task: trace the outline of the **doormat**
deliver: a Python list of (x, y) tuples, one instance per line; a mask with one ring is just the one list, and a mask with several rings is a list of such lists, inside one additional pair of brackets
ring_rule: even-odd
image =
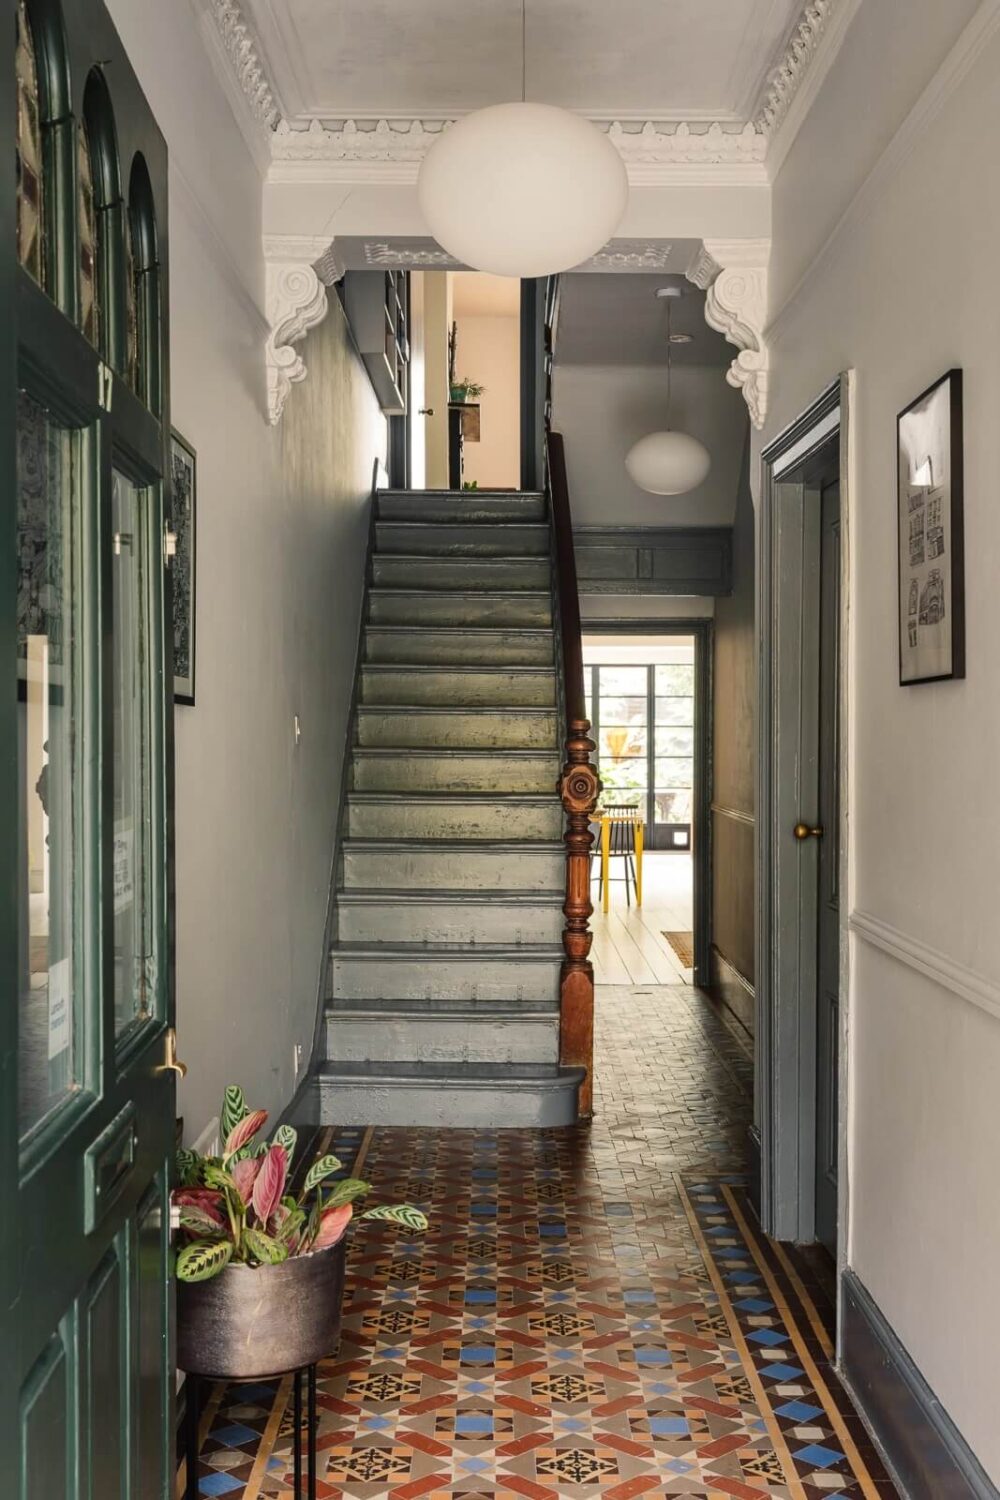
[(675, 953), (682, 967), (686, 969), (693, 969), (694, 965), (693, 948), (693, 932), (687, 931), (673, 932), (664, 930), (662, 934), (666, 939)]

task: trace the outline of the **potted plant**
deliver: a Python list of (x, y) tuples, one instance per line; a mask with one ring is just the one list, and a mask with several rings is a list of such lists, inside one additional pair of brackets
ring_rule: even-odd
[[(298, 1191), (288, 1191), (298, 1133), (289, 1125), (278, 1126), (271, 1141), (256, 1142), (268, 1116), (264, 1110), (248, 1110), (240, 1087), (226, 1088), (221, 1118), (222, 1156), (205, 1157), (187, 1149), (177, 1153), (179, 1185), (171, 1194), (184, 1242), (177, 1256), (178, 1300), (178, 1366), (187, 1373), (235, 1380), (256, 1378), (301, 1368), (334, 1352), (339, 1332), (345, 1268), (345, 1236), (357, 1201), (370, 1191), (369, 1183), (350, 1177), (328, 1185), (342, 1163), (328, 1154), (310, 1164)], [(360, 1217), (396, 1224), (413, 1232), (427, 1227), (425, 1214), (407, 1204), (368, 1208)]]
[(455, 403), (465, 403), (469, 401), (478, 401), (485, 392), (484, 386), (468, 378), (463, 379), (453, 383), (450, 388), (450, 400)]

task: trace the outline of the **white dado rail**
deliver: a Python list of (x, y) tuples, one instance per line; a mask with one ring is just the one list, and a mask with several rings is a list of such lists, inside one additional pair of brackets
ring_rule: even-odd
[(856, 908), (849, 917), (849, 927), (856, 936), (908, 967), (996, 1018), (1000, 1019), (1000, 983), (972, 969), (877, 917)]

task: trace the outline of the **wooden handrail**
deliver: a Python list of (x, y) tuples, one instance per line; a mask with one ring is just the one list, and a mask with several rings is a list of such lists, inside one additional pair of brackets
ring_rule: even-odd
[(589, 736), (590, 722), (587, 716), (578, 589), (564, 445), (561, 433), (547, 433), (548, 481), (561, 648), (563, 702), (565, 713), (565, 762), (557, 786), (567, 817), (565, 833), (566, 867), (565, 922), (562, 937), (564, 952), (560, 980), (560, 1060), (563, 1065), (584, 1067), (586, 1073), (579, 1092), (579, 1117), (591, 1116), (594, 1006), (594, 978), (589, 956), (592, 942), (591, 851), (594, 842), (590, 824), (602, 787), (591, 759), (595, 746)]

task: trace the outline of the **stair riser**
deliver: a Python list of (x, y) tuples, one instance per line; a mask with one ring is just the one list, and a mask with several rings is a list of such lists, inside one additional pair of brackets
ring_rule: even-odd
[(577, 1116), (577, 1087), (541, 1088), (520, 1082), (504, 1090), (494, 1082), (480, 1087), (464, 1086), (460, 1088), (420, 1087), (407, 1080), (391, 1083), (320, 1079), (319, 1094), (320, 1123), (346, 1126), (365, 1125), (453, 1127), (487, 1129), (506, 1127), (549, 1128), (573, 1124)]
[(363, 747), (450, 749), (553, 748), (557, 743), (557, 722), (555, 713), (524, 715), (514, 710), (507, 713), (466, 715), (460, 712), (450, 714), (362, 711), (357, 715), (357, 741)]
[(331, 1061), (414, 1062), (442, 1063), (481, 1062), (488, 1063), (559, 1062), (559, 1015), (548, 1016), (452, 1017), (381, 1015), (341, 1015), (329, 1013), (326, 1026), (327, 1056)]
[(564, 918), (558, 906), (505, 905), (498, 902), (439, 902), (374, 901), (354, 904), (341, 900), (337, 915), (337, 937), (340, 942), (362, 943), (384, 941), (388, 934), (397, 942), (508, 944), (525, 945), (557, 943), (561, 941)]
[(556, 700), (555, 669), (536, 672), (502, 673), (457, 672), (432, 668), (399, 671), (363, 669), (361, 683), (361, 701), (367, 705), (391, 704), (473, 707), (554, 707)]
[(546, 628), (552, 625), (551, 599), (540, 596), (520, 598), (509, 595), (498, 597), (487, 595), (458, 595), (452, 598), (438, 594), (401, 594), (395, 597), (389, 592), (372, 592), (369, 597), (369, 619), (374, 624), (403, 624), (421, 628), (437, 626), (456, 628), (466, 626), (483, 627)]
[(558, 840), (564, 832), (564, 817), (561, 804), (554, 800), (551, 806), (520, 806), (504, 802), (464, 804), (448, 801), (426, 805), (399, 800), (384, 804), (348, 802), (347, 825), (349, 836), (360, 838), (421, 838), (429, 840), (453, 839)]
[(559, 892), (564, 886), (564, 859), (559, 853), (535, 852), (525, 848), (494, 851), (464, 851), (458, 860), (454, 850), (375, 851), (346, 849), (343, 858), (343, 883), (346, 889), (446, 890), (494, 890)]
[(498, 557), (547, 557), (549, 552), (548, 528), (513, 524), (491, 525), (483, 523), (476, 525), (406, 525), (380, 522), (376, 528), (376, 554), (380, 556), (399, 554), (413, 556), (469, 558)]
[(459, 632), (455, 633), (432, 631), (382, 631), (370, 626), (366, 631), (364, 656), (367, 663), (390, 665), (439, 665), (552, 666), (554, 656), (552, 638), (548, 633), (531, 636), (505, 635), (500, 632), (485, 639)]
[(355, 757), (352, 766), (353, 787), (357, 790), (379, 792), (415, 792), (462, 791), (494, 793), (499, 796), (509, 793), (551, 793), (560, 773), (560, 760), (554, 755), (515, 757), (463, 757), (459, 754), (439, 757), (408, 757), (402, 753), (398, 756)]
[(472, 494), (464, 492), (453, 497), (432, 493), (410, 492), (395, 494), (383, 492), (378, 497), (378, 517), (380, 521), (421, 521), (463, 524), (494, 524), (505, 521), (534, 522), (545, 520), (545, 503), (542, 496), (493, 495), (483, 492)]
[(536, 590), (548, 588), (550, 579), (549, 557), (517, 559), (510, 561), (467, 558), (441, 558), (398, 556), (376, 556), (372, 560), (374, 585), (383, 588), (461, 590)]
[(408, 959), (334, 956), (331, 961), (331, 993), (333, 1000), (366, 1001), (446, 1001), (467, 1000), (477, 1004), (514, 1003), (543, 1007), (558, 1004), (560, 960), (498, 959), (472, 959), (464, 957), (446, 957), (430, 952), (425, 956)]

